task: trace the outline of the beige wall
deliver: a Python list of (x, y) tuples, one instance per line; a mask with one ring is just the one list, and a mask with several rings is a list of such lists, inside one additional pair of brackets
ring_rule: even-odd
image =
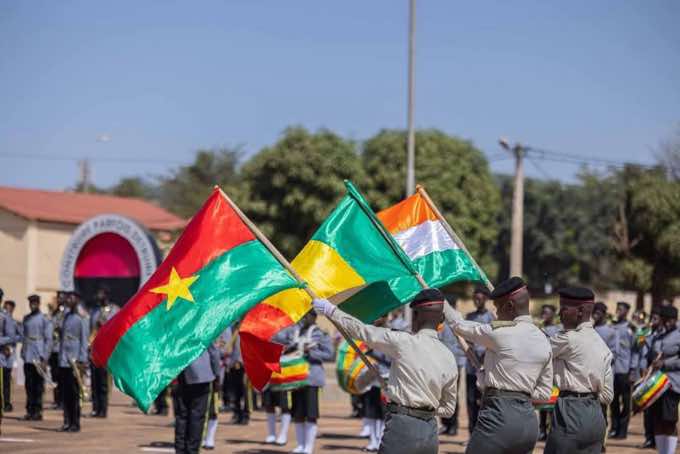
[(5, 210), (0, 209), (0, 286), (4, 291), (4, 298), (16, 301), (18, 306), (22, 305), (27, 295), (27, 281), (26, 277), (27, 263), (27, 239), (28, 221)]

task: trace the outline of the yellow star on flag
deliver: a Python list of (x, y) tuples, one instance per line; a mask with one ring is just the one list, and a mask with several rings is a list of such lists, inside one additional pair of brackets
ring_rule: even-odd
[(198, 275), (185, 278), (181, 278), (176, 269), (172, 266), (170, 277), (168, 283), (165, 285), (151, 289), (150, 292), (160, 294), (167, 294), (167, 304), (166, 309), (170, 310), (178, 297), (194, 303), (194, 300), (189, 288), (199, 277)]

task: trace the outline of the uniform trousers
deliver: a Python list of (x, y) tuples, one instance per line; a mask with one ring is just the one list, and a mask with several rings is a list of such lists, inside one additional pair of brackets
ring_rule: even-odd
[(482, 401), (482, 407), (479, 413), (476, 425), (465, 451), (469, 454), (527, 454), (532, 453), (538, 437), (538, 424), (530, 398), (520, 393), (505, 391), (500, 391), (498, 395), (487, 392)]
[(263, 406), (266, 412), (274, 412), (276, 407), (280, 408), (282, 413), (290, 413), (289, 396), (288, 391), (273, 391), (268, 389), (263, 392), (262, 397)]
[(166, 415), (168, 412), (168, 402), (167, 404), (168, 387), (165, 387), (159, 394), (154, 401), (154, 405), (155, 413), (161, 415)]
[(308, 422), (316, 422), (320, 415), (319, 408), (319, 387), (313, 386), (305, 386), (292, 391), (292, 407), (291, 411), (294, 421), (299, 422), (307, 421)]
[(388, 410), (386, 414), (385, 427), (378, 454), (436, 454), (438, 451), (438, 430), (436, 418), (434, 416), (425, 419), (408, 415), (393, 412)]
[(62, 393), (62, 400), (64, 421), (64, 425), (69, 427), (80, 428), (81, 405), (80, 404), (80, 391), (78, 382), (71, 367), (59, 367), (60, 382)]
[(102, 368), (91, 366), (91, 391), (93, 412), (97, 413), (98, 415), (105, 416), (107, 415), (108, 403), (108, 373), (106, 368)]
[(250, 411), (245, 383), (245, 372), (243, 367), (232, 367), (226, 376), (227, 385), (231, 399), (231, 404), (235, 419), (239, 422), (247, 422), (250, 415)]
[(617, 436), (627, 436), (629, 422), (631, 410), (631, 385), (628, 374), (614, 374), (614, 396), (611, 405), (611, 430), (615, 432)]
[(3, 402), (4, 410), (9, 410), (12, 408), (11, 399), (12, 370), (11, 367), (2, 368), (3, 380), (3, 385), (2, 389), (3, 397)]
[(58, 407), (62, 405), (61, 392), (59, 381), (59, 356), (58, 352), (52, 352), (49, 358), (48, 362), (50, 369), (50, 373), (52, 381), (57, 385), (53, 388), (53, 401)]
[(180, 383), (176, 388), (175, 409), (175, 450), (176, 454), (193, 454), (198, 453), (201, 445), (203, 430), (206, 419), (207, 409), (211, 391), (211, 383), (186, 384)]
[(468, 374), (466, 376), (466, 399), (468, 414), (468, 424), (469, 432), (472, 433), (474, 429), (477, 420), (480, 407), (480, 402), (482, 398), (481, 392), (477, 386), (477, 378), (475, 374)]
[(381, 388), (377, 386), (373, 386), (367, 392), (362, 395), (365, 414), (365, 418), (382, 420), (385, 416), (385, 409), (381, 397)]
[(544, 454), (600, 454), (606, 431), (606, 424), (598, 400), (593, 396), (591, 397), (560, 397), (555, 406), (552, 422), (553, 426), (546, 443)]
[(41, 416), (43, 407), (42, 401), (44, 390), (44, 379), (38, 372), (34, 364), (28, 363), (24, 363), (23, 367), (25, 379), (25, 387), (27, 400), (26, 407), (27, 414), (33, 416)]

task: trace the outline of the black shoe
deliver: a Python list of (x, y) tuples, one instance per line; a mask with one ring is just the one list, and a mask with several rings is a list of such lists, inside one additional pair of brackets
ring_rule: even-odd
[(8, 404), (4, 406), (4, 412), (11, 412), (13, 411), (13, 407), (12, 404)]
[(79, 432), (80, 432), (80, 426), (72, 425), (68, 428), (68, 432), (74, 433)]
[(627, 434), (622, 433), (618, 433), (620, 434), (617, 434), (613, 437), (611, 437), (612, 439), (621, 440), (627, 439)]
[(210, 446), (204, 445), (203, 444), (202, 449), (207, 450), (213, 450), (215, 449), (214, 446)]
[(43, 419), (43, 418), (42, 414), (38, 413), (38, 414), (33, 415), (32, 420), (37, 421), (42, 421)]
[(538, 441), (540, 441), (542, 442), (547, 440), (547, 434), (544, 432), (540, 432), (539, 434)]
[(238, 425), (248, 425), (249, 423), (249, 418), (247, 417), (242, 417), (244, 418), (240, 418), (237, 422)]
[(611, 430), (608, 434), (608, 438), (615, 438), (617, 434), (617, 431), (613, 430)]
[(71, 425), (65, 424), (64, 425), (56, 430), (59, 432), (68, 432)]
[(655, 441), (654, 439), (646, 439), (644, 443), (641, 445), (637, 446), (638, 449), (654, 449), (656, 448)]
[(28, 421), (33, 420), (34, 416), (33, 414), (25, 414), (21, 419), (25, 421)]

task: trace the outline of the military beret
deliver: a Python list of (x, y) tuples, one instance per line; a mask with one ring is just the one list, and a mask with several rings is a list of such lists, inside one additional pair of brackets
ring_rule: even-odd
[(526, 287), (526, 283), (519, 277), (515, 276), (502, 282), (496, 286), (491, 295), (492, 300), (499, 299), (504, 297), (509, 296), (514, 293), (521, 289)]
[(593, 310), (596, 311), (600, 311), (606, 314), (608, 310), (608, 309), (605, 303), (601, 302), (595, 302)]
[(425, 306), (432, 306), (438, 304), (442, 304), (445, 298), (441, 291), (437, 289), (432, 288), (428, 288), (420, 291), (414, 298), (410, 304), (410, 307), (414, 309)]
[(590, 304), (594, 303), (594, 293), (590, 289), (582, 287), (565, 287), (557, 291), (560, 297), (560, 304), (577, 306), (585, 304)]
[(660, 316), (665, 319), (677, 319), (678, 317), (678, 309), (673, 306), (662, 306), (660, 309)]
[(626, 309), (630, 309), (631, 307), (629, 303), (622, 301), (618, 302), (617, 303), (617, 307), (620, 306), (622, 306), (626, 308)]
[(29, 302), (32, 301), (40, 301), (40, 296), (36, 294), (32, 294), (28, 296), (27, 299)]
[(476, 285), (474, 289), (473, 294), (482, 294), (488, 297), (492, 296), (491, 295), (491, 293), (489, 290), (486, 286), (478, 285)]

